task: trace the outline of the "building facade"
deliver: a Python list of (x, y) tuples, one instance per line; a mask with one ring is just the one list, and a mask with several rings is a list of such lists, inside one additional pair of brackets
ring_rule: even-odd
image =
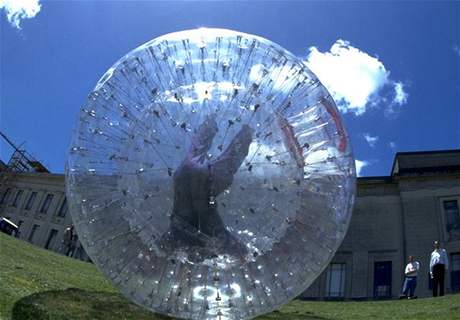
[[(41, 247), (61, 253), (64, 253), (65, 249), (63, 244), (64, 230), (72, 224), (72, 220), (68, 210), (65, 194), (64, 175), (45, 172), (3, 172), (0, 182), (2, 190), (0, 194), (0, 216), (5, 217), (11, 220), (19, 226), (19, 232), (16, 236), (21, 239), (29, 242)], [(78, 254), (73, 255), (84, 260), (88, 258), (77, 241)]]
[[(416, 295), (421, 296), (430, 296), (429, 265), (429, 256), (433, 248), (433, 240), (440, 240), (449, 254), (450, 266), (446, 276), (446, 284), (447, 292), (460, 291), (460, 150), (443, 151), (396, 153), (391, 175), (383, 177), (366, 177), (358, 179), (357, 193), (353, 215), (347, 235), (335, 256), (329, 265), (310, 288), (301, 295), (305, 299), (372, 299), (397, 297), (400, 293), (404, 277), (403, 273), (408, 255), (414, 255), (421, 264)], [(71, 224), (71, 218), (67, 210), (63, 175), (44, 172), (40, 173), (8, 173), (3, 174), (0, 189), (0, 216), (6, 217), (20, 225), (20, 238), (47, 249), (62, 252), (62, 241), (65, 228)]]
[(434, 240), (440, 240), (449, 254), (450, 267), (446, 275), (446, 287), (448, 292), (460, 291), (460, 149), (450, 151), (401, 153), (396, 154), (391, 175), (384, 177), (367, 177), (358, 179), (357, 195), (353, 214), (348, 232), (341, 246), (328, 267), (310, 288), (302, 295), (306, 298), (335, 299), (359, 299), (396, 297), (400, 294), (404, 278), (404, 269), (409, 255), (414, 255), (421, 265), (416, 293), (419, 297), (430, 296), (429, 260)]

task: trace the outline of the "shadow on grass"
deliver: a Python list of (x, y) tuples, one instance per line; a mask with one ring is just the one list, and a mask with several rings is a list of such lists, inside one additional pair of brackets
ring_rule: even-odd
[(288, 312), (278, 311), (274, 311), (274, 312), (258, 317), (254, 320), (310, 320), (332, 320), (332, 319), (320, 316), (308, 311), (300, 312), (294, 311)]
[(64, 319), (68, 320), (99, 319), (110, 319), (171, 320), (172, 318), (160, 315), (154, 314), (130, 302), (120, 294), (116, 293), (88, 291), (75, 288), (71, 288), (64, 290), (60, 290), (46, 291), (30, 295), (19, 300), (15, 304), (12, 311), (12, 320), (47, 320)]
[[(100, 291), (90, 291), (74, 288), (69, 288), (65, 290), (59, 290), (45, 291), (30, 295), (19, 300), (13, 305), (12, 316), (12, 320), (94, 320), (116, 319), (133, 320), (173, 320), (173, 318), (152, 313), (140, 307), (129, 301), (120, 294)], [(307, 311), (300, 312), (296, 310), (282, 310), (273, 312), (269, 314), (258, 317), (257, 320), (329, 320), (331, 319), (316, 315), (311, 312)]]

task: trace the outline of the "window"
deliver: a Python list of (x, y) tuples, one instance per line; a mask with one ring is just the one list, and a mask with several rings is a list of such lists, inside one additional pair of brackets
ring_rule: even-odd
[(40, 212), (40, 213), (44, 213), (46, 214), (49, 208), (53, 198), (53, 195), (48, 193), (41, 207)]
[(2, 204), (6, 203), (8, 197), (11, 190), (10, 188), (7, 188), (4, 192), (1, 198), (0, 204)]
[(328, 268), (326, 282), (326, 296), (330, 298), (344, 298), (345, 294), (345, 287), (346, 263), (331, 263)]
[(451, 200), (443, 200), (443, 208), (445, 216), (446, 228), (449, 239), (450, 240), (460, 239), (460, 214), (458, 200), (455, 199)]
[(22, 196), (23, 192), (23, 190), (18, 190), (12, 204), (13, 207), (17, 207), (20, 200)]
[(39, 225), (35, 224), (34, 224), (28, 238), (29, 243), (30, 242), (32, 242), (35, 234), (39, 227)]
[(26, 202), (25, 210), (30, 210), (32, 207), (36, 198), (37, 194), (37, 192), (32, 192), (28, 199), (27, 204)]
[(392, 261), (381, 261), (374, 263), (374, 298), (391, 298), (392, 292)]
[(460, 253), (455, 253), (451, 254), (451, 260), (450, 258), (451, 265), (450, 270), (451, 268), (451, 285), (452, 291), (456, 292), (460, 291)]
[(65, 217), (65, 216), (67, 212), (67, 208), (68, 210), (67, 205), (66, 199), (65, 197), (63, 202), (64, 203), (62, 203), (58, 213), (59, 218), (60, 217)]
[(51, 229), (50, 233), (48, 237), (47, 241), (45, 245), (45, 249), (48, 249), (53, 243), (57, 235), (58, 231), (54, 229)]

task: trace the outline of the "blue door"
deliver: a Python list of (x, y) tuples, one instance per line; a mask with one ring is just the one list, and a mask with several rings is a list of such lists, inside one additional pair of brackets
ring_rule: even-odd
[(374, 263), (374, 298), (379, 299), (391, 298), (392, 294), (391, 295), (392, 289), (392, 261), (380, 261)]
[(451, 285), (452, 291), (456, 292), (460, 292), (460, 253), (454, 253), (452, 254), (451, 255)]

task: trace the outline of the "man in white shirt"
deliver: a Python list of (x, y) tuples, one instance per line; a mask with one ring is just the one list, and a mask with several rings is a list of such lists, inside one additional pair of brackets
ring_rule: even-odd
[(430, 274), (432, 281), (433, 297), (438, 297), (438, 286), (439, 288), (439, 295), (442, 296), (444, 295), (444, 283), (445, 273), (448, 268), (448, 259), (447, 254), (445, 249), (441, 248), (439, 241), (434, 241), (434, 250), (431, 254), (430, 261)]
[(418, 271), (420, 268), (420, 264), (417, 260), (416, 262), (414, 256), (409, 256), (408, 259), (408, 264), (406, 265), (405, 272), (405, 279), (403, 287), (402, 294), (399, 299), (405, 298), (412, 299), (416, 298), (415, 293), (415, 289), (417, 285), (417, 279)]

